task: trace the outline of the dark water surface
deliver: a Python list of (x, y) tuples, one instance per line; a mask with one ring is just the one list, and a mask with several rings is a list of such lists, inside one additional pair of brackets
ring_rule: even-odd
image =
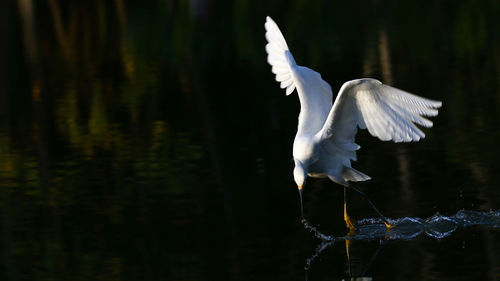
[[(342, 280), (363, 276), (379, 280), (500, 280), (500, 159), (498, 144), (500, 133), (500, 54), (499, 27), (500, 3), (496, 1), (366, 1), (207, 1), (113, 1), (10, 1), (0, 2), (0, 258), (1, 280), (305, 280)], [(310, 224), (306, 229), (300, 222), (297, 190), (292, 178), (292, 143), (297, 123), (298, 103), (296, 93), (287, 98), (274, 79), (265, 56), (264, 20), (270, 14), (281, 28), (298, 63), (318, 70), (336, 93), (344, 81), (362, 77), (372, 77), (421, 96), (443, 101), (443, 106), (426, 138), (419, 143), (399, 144), (379, 142), (365, 131), (358, 134), (357, 141), (362, 147), (353, 166), (374, 179), (357, 185), (398, 226), (387, 233), (368, 204), (356, 192), (349, 192), (349, 213), (361, 224), (356, 233), (348, 235), (343, 219), (343, 190), (329, 180), (309, 180), (304, 192), (305, 214)]]

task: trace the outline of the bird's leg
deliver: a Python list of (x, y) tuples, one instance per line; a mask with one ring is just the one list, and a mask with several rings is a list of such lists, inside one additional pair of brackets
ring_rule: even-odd
[(348, 267), (348, 271), (350, 278), (352, 275), (351, 267), (350, 250), (351, 240), (347, 239), (345, 241), (346, 252)]
[(381, 218), (383, 221), (386, 227), (389, 229), (393, 228), (394, 226), (389, 223), (387, 218), (378, 210), (374, 204), (368, 197), (368, 196), (356, 188), (352, 186), (348, 186), (358, 192), (364, 199), (366, 199), (371, 206)]
[[(348, 216), (347, 211), (347, 204), (346, 195), (347, 189), (348, 188), (344, 187), (344, 219), (346, 224), (350, 231), (349, 230), (349, 234), (352, 234), (355, 230), (355, 228), (353, 220)], [(347, 248), (347, 243), (346, 246)]]

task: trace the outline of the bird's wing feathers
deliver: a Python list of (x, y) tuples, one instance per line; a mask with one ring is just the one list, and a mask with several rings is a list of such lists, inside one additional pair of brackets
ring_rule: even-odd
[(291, 94), (296, 88), (298, 93), (301, 104), (301, 112), (299, 118), (298, 134), (304, 133), (313, 134), (317, 133), (322, 127), (331, 108), (332, 102), (332, 93), (330, 85), (324, 81), (319, 73), (309, 68), (297, 65), (293, 57), (281, 32), (275, 22), (267, 16), (265, 26), (266, 31), (265, 36), (268, 42), (265, 48), (268, 55), (268, 62), (272, 67), (272, 71), (276, 76), (276, 81), (281, 82), (281, 88), (286, 88), (286, 95)]
[(369, 130), (370, 134), (384, 141), (404, 142), (417, 141), (426, 136), (415, 124), (427, 127), (432, 127), (433, 123), (422, 116), (436, 116), (438, 112), (437, 108), (441, 107), (441, 102), (423, 98), (386, 85), (375, 79), (359, 79), (346, 82), (342, 87), (323, 127), (321, 133), (321, 140), (335, 143), (346, 150), (355, 150), (360, 147), (353, 142), (358, 128)]
[(275, 80), (281, 83), (281, 88), (286, 88), (286, 96), (292, 93), (296, 87), (293, 76), (290, 69), (290, 63), (294, 62), (286, 42), (281, 32), (275, 22), (268, 16), (266, 19), (265, 27), (266, 31), (265, 36), (268, 42), (265, 48), (268, 55), (267, 59), (269, 64), (272, 66), (272, 72), (276, 75)]

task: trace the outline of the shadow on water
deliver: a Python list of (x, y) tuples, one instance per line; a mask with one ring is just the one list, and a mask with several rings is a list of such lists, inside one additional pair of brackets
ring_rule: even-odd
[(388, 241), (393, 240), (412, 240), (420, 236), (427, 236), (437, 239), (441, 239), (449, 236), (458, 229), (479, 225), (494, 228), (500, 228), (500, 211), (496, 211), (482, 212), (462, 209), (455, 214), (450, 216), (445, 216), (437, 213), (427, 219), (407, 217), (396, 219), (389, 219), (389, 221), (394, 227), (387, 230), (381, 218), (367, 218), (358, 221), (356, 230), (344, 236), (336, 236), (324, 234), (316, 227), (305, 221), (304, 224), (305, 229), (309, 230), (320, 242), (312, 256), (306, 260), (305, 268), (307, 281), (307, 273), (313, 264), (322, 254), (327, 249), (336, 245), (345, 245), (347, 262), (348, 267), (347, 272), (352, 280), (372, 280), (371, 277), (354, 277), (352, 269), (352, 260), (350, 252), (351, 243), (355, 241), (379, 241), (379, 245), (369, 260), (356, 275), (360, 276), (364, 276), (379, 254)]

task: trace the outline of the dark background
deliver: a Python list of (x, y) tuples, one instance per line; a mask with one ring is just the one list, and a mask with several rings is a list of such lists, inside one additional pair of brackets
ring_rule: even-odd
[[(385, 215), (391, 218), (414, 217), (428, 218), (438, 212), (449, 216), (462, 209), (481, 211), (500, 210), (499, 168), (500, 44), (499, 27), (500, 1), (252, 1), (248, 0), (224, 1), (199, 0), (183, 1), (105, 1), (9, 0), (0, 2), (0, 277), (5, 280), (304, 280), (304, 261), (312, 255), (319, 241), (300, 224), (297, 190), (292, 178), (293, 163), (291, 153), (299, 107), (296, 93), (286, 98), (266, 63), (264, 28), (265, 16), (271, 16), (279, 25), (297, 61), (320, 72), (336, 93), (344, 81), (368, 76), (421, 96), (443, 101), (443, 106), (423, 141), (409, 144), (383, 143), (360, 131), (356, 142), (363, 146), (353, 167), (371, 176), (373, 180), (355, 185), (369, 195)], [(411, 240), (388, 241), (370, 266), (370, 259), (379, 246), (379, 241), (353, 241), (350, 254), (358, 268), (350, 274), (372, 276), (377, 280), (500, 280), (500, 232), (495, 228), (476, 226), (458, 230), (441, 241), (424, 235)], [(309, 180), (304, 193), (305, 216), (327, 234), (346, 235), (342, 214), (342, 188), (327, 180)], [(309, 280), (340, 280), (349, 276), (344, 242), (325, 250), (306, 273)], [(354, 193), (349, 193), (349, 211), (354, 218), (375, 217), (369, 205)]]

